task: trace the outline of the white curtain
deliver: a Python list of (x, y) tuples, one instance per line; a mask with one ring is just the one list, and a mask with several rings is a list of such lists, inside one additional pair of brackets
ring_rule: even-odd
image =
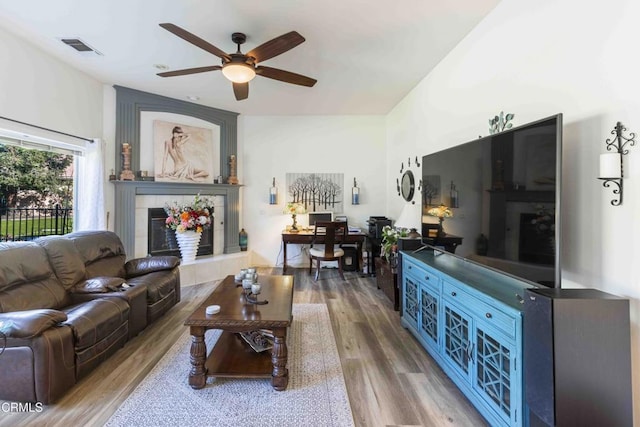
[(77, 157), (76, 194), (76, 203), (74, 207), (74, 228), (76, 231), (85, 230), (101, 230), (106, 229), (104, 189), (105, 183), (104, 150), (104, 142), (100, 139), (94, 139), (93, 143), (87, 143), (84, 157)]

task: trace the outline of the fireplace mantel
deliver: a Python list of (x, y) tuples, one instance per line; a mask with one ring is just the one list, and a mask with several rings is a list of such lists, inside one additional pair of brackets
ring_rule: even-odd
[(112, 181), (115, 187), (114, 231), (120, 238), (129, 257), (135, 253), (135, 222), (136, 196), (143, 195), (193, 195), (198, 194), (210, 196), (225, 196), (224, 213), (224, 254), (240, 252), (239, 239), (239, 197), (240, 185), (160, 182), (150, 181)]

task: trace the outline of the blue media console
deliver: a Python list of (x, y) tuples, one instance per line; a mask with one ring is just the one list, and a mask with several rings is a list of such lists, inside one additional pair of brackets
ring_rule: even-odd
[(402, 251), (402, 323), (418, 340), (491, 425), (518, 426), (526, 425), (524, 418), (523, 366), (523, 318), (525, 290), (536, 286), (529, 283), (486, 268), (450, 254), (427, 249), (416, 253)]

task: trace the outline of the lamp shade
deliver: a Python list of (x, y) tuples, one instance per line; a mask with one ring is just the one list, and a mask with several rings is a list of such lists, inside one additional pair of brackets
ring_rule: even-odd
[(433, 216), (440, 218), (446, 218), (453, 217), (453, 212), (448, 207), (443, 204), (440, 205), (429, 209), (427, 212), (428, 215)]
[(283, 213), (293, 215), (300, 214), (304, 214), (307, 212), (304, 204), (295, 202), (291, 202), (293, 203), (288, 203), (285, 207), (283, 211)]
[(223, 74), (226, 78), (235, 83), (245, 83), (250, 81), (254, 78), (256, 74), (254, 68), (246, 64), (242, 63), (229, 63), (224, 65), (222, 71)]
[(621, 163), (621, 157), (620, 153), (616, 152), (617, 153), (606, 153), (600, 155), (600, 161), (599, 178), (621, 178), (622, 174)]

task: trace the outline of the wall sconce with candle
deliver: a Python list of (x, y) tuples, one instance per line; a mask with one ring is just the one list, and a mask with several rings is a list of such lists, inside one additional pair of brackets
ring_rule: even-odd
[(269, 204), (272, 205), (276, 205), (277, 203), (277, 189), (275, 181), (275, 177), (273, 177), (272, 184), (270, 188), (269, 197)]
[(354, 177), (353, 185), (352, 190), (352, 205), (359, 205), (359, 188), (357, 185), (356, 178)]
[(611, 132), (616, 137), (612, 140), (607, 139), (605, 142), (607, 151), (614, 151), (613, 153), (600, 154), (600, 164), (599, 179), (603, 180), (603, 187), (609, 188), (613, 183), (618, 187), (613, 189), (613, 193), (620, 196), (611, 200), (611, 204), (615, 206), (621, 205), (623, 200), (623, 155), (628, 154), (628, 149), (624, 149), (627, 143), (631, 146), (635, 145), (635, 133), (630, 133), (629, 138), (625, 137), (622, 133), (627, 130), (619, 121)]

